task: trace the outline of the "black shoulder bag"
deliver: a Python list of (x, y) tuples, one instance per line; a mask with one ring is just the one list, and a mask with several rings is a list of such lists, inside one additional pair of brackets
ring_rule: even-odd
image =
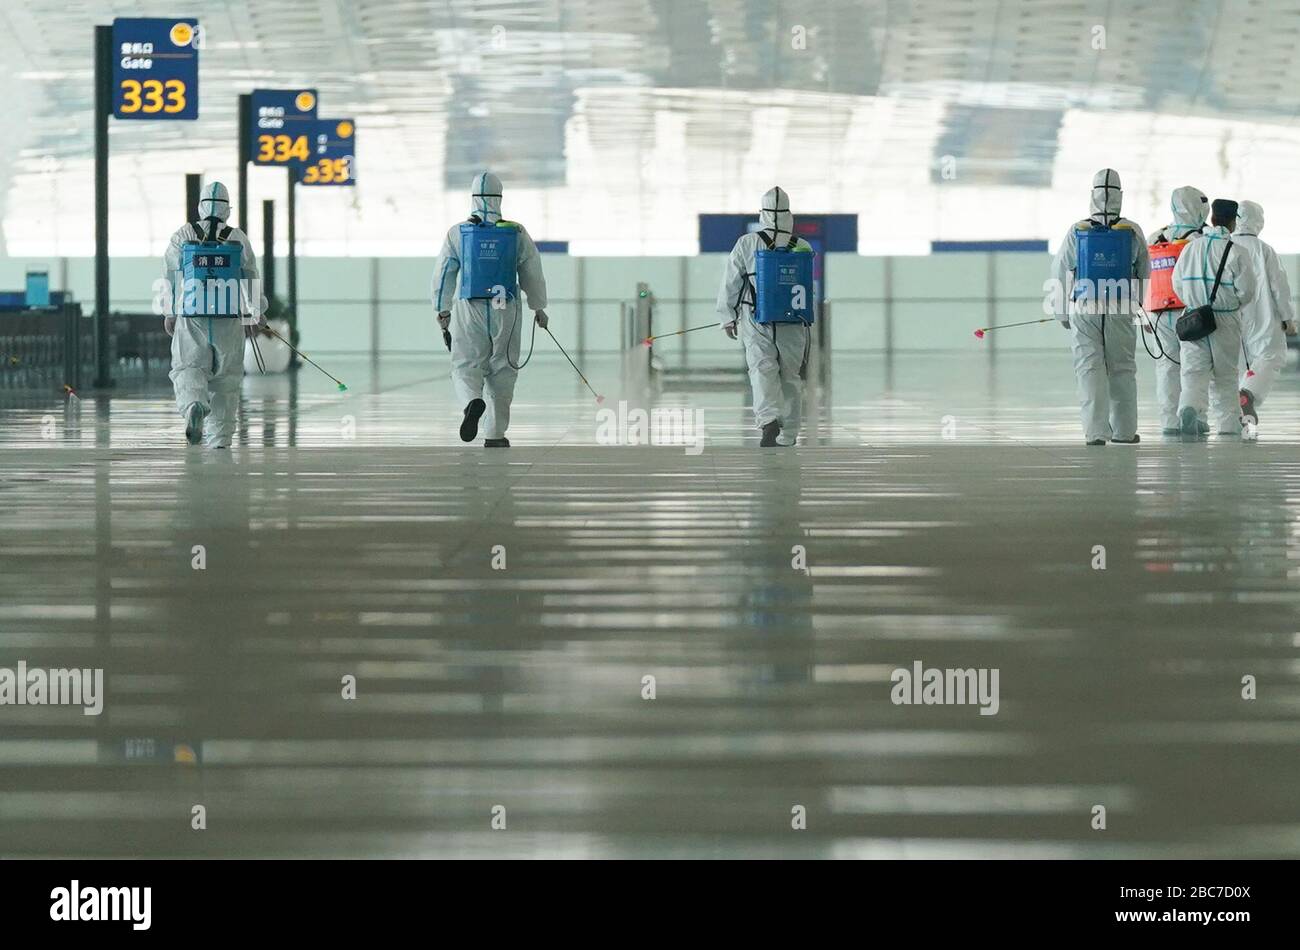
[(1188, 309), (1176, 320), (1175, 331), (1180, 341), (1195, 341), (1208, 336), (1217, 329), (1217, 322), (1214, 316), (1213, 306), (1222, 278), (1232, 243), (1230, 239), (1223, 254), (1207, 304), (1193, 309)]

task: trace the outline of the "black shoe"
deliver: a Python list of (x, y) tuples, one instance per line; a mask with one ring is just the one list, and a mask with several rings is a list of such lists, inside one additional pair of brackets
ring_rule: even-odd
[(781, 425), (779, 421), (772, 421), (762, 426), (762, 435), (760, 443), (760, 447), (773, 447), (777, 446), (777, 437), (781, 430)]
[(510, 443), (508, 439), (504, 437), (500, 438), (494, 439), (485, 439), (484, 444), (484, 448), (506, 448), (510, 447)]
[(477, 436), (479, 420), (487, 408), (483, 399), (477, 398), (470, 401), (464, 411), (464, 417), (459, 430), (459, 437), (464, 442), (473, 442)]
[(1118, 439), (1112, 438), (1111, 442), (1118, 444), (1136, 444), (1140, 442), (1140, 434), (1135, 434), (1132, 439)]
[(210, 411), (200, 403), (196, 402), (189, 406), (186, 417), (187, 423), (185, 434), (187, 444), (196, 445), (202, 441), (205, 420)]
[(1101, 439), (1086, 441), (1086, 446), (1104, 446), (1106, 443), (1106, 441)]

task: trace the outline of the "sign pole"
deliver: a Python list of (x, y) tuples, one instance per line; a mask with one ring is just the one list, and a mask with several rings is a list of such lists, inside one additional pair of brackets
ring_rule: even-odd
[(250, 94), (244, 93), (238, 97), (238, 184), (238, 226), (246, 235), (249, 231), (247, 190), (248, 178), (247, 162), (248, 158)]
[(269, 199), (264, 199), (262, 203), (263, 211), (262, 237), (263, 241), (262, 273), (265, 293), (269, 302), (274, 300), (276, 289), (276, 266), (274, 240), (274, 201)]
[(186, 173), (186, 192), (184, 218), (187, 222), (195, 219), (198, 214), (198, 204), (201, 192), (201, 175), (197, 173)]
[(95, 291), (94, 330), (96, 370), (94, 388), (107, 388), (113, 386), (110, 370), (109, 306), (108, 161), (109, 154), (108, 121), (112, 106), (112, 26), (95, 26), (94, 122), (95, 182)]
[(296, 258), (296, 191), (297, 169), (291, 165), (287, 168), (288, 194), (288, 246), (287, 269), (290, 333), (290, 340), (296, 346), (299, 340), (297, 305)]

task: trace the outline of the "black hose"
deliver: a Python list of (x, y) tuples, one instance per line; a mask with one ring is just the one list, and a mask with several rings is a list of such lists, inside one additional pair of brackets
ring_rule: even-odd
[[(1143, 317), (1146, 328), (1150, 330), (1150, 333), (1142, 332), (1139, 334), (1142, 338), (1143, 345), (1149, 357), (1157, 361), (1162, 358), (1166, 357), (1156, 329), (1152, 324), (1148, 315), (1144, 312)], [(1153, 352), (1147, 340), (1148, 335), (1155, 337), (1155, 341), (1160, 352), (1159, 356)]]
[(513, 339), (519, 323), (522, 318), (523, 308), (521, 303), (517, 318), (511, 331), (510, 337), (507, 341), (506, 358), (509, 365), (517, 371), (523, 369), (530, 361), (534, 352), (536, 330), (538, 325), (536, 319), (533, 320), (533, 327), (531, 336), (529, 353), (522, 363), (517, 365), (510, 359), (509, 350), (509, 346)]
[(1142, 316), (1146, 324), (1151, 330), (1151, 334), (1155, 339), (1156, 345), (1160, 352), (1159, 355), (1153, 353), (1146, 339), (1147, 334), (1143, 333), (1143, 344), (1148, 354), (1153, 360), (1166, 359), (1176, 365), (1181, 365), (1179, 360), (1175, 359), (1165, 351), (1157, 328), (1152, 324), (1150, 316), (1145, 310), (1141, 310)]
[(257, 334), (255, 332), (249, 339), (252, 345), (253, 351), (255, 355), (255, 359), (259, 370), (259, 374), (266, 375), (265, 363), (256, 339)]

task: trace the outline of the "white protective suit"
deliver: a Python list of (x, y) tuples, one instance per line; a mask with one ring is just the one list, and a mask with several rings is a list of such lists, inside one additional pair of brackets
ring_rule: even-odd
[[(1233, 242), (1213, 306), (1217, 329), (1205, 338), (1181, 343), (1181, 391), (1179, 411), (1184, 435), (1197, 434), (1186, 411), (1194, 410), (1196, 420), (1221, 434), (1239, 435), (1241, 430), (1238, 385), (1238, 369), (1241, 362), (1241, 310), (1255, 298), (1258, 284), (1249, 252)], [(1208, 304), (1218, 267), (1232, 237), (1227, 228), (1218, 225), (1208, 229), (1190, 243), (1180, 256), (1173, 274), (1174, 291), (1189, 309)]]
[[(1181, 371), (1180, 342), (1175, 331), (1176, 319), (1183, 313), (1182, 309), (1172, 309), (1149, 314), (1159, 342), (1159, 351), (1170, 357), (1156, 360), (1156, 378), (1157, 398), (1162, 429), (1169, 433), (1180, 428), (1178, 410), (1181, 391), (1180, 375)], [(1172, 223), (1149, 237), (1150, 244), (1180, 240), (1189, 240), (1203, 229), (1209, 210), (1208, 198), (1200, 190), (1190, 186), (1174, 189), (1171, 198)]]
[[(801, 422), (803, 382), (801, 376), (807, 360), (811, 338), (809, 328), (797, 323), (757, 324), (753, 318), (756, 299), (756, 253), (760, 248), (788, 246), (793, 234), (794, 221), (787, 192), (777, 186), (764, 194), (760, 213), (759, 230), (740, 236), (726, 264), (715, 306), (723, 328), (734, 327), (744, 347), (751, 385), (756, 423), (760, 428), (776, 421), (781, 427), (778, 444), (795, 445)], [(800, 238), (793, 247), (803, 251), (812, 249)]]
[[(450, 312), (452, 380), (457, 399), (464, 405), (484, 397), (487, 405), (479, 432), (487, 439), (503, 439), (510, 420), (510, 410), (518, 371), (513, 367), (519, 363), (521, 339), (530, 329), (524, 324), (519, 296), (506, 300), (500, 309), (489, 299), (460, 299), (457, 295), (461, 265), (459, 223), (449, 229), (434, 270), (431, 296), (436, 313)], [(527, 231), (519, 225), (517, 247), (517, 270), (519, 290), (526, 295), (528, 310), (543, 311), (547, 304), (547, 292), (539, 252)], [(497, 176), (484, 171), (473, 180), (471, 222), (493, 225), (501, 220), (502, 185)]]
[(241, 318), (229, 317), (189, 316), (173, 313), (175, 300), (169, 298), (164, 309), (167, 324), (172, 335), (170, 377), (174, 386), (177, 407), (183, 417), (189, 415), (190, 407), (197, 403), (206, 419), (203, 431), (204, 441), (211, 448), (229, 448), (237, 425), (236, 415), (243, 372), (246, 323), (264, 322), (265, 304), (256, 257), (248, 237), (238, 228), (224, 229), (231, 210), (228, 192), (221, 182), (213, 182), (204, 187), (198, 206), (199, 224), (187, 223), (174, 233), (164, 256), (163, 274), (173, 287), (182, 287), (181, 259), (183, 244), (205, 239), (216, 224), (216, 237), (241, 245)]
[(1090, 443), (1111, 441), (1133, 442), (1137, 435), (1136, 331), (1133, 310), (1141, 299), (1131, 296), (1088, 309), (1071, 300), (1077, 265), (1077, 232), (1094, 225), (1131, 229), (1132, 279), (1139, 282), (1135, 289), (1145, 286), (1149, 270), (1147, 243), (1141, 229), (1133, 222), (1120, 216), (1122, 196), (1119, 174), (1111, 169), (1102, 169), (1093, 178), (1089, 218), (1070, 226), (1051, 264), (1051, 278), (1055, 283), (1054, 316), (1072, 332), (1072, 345), (1085, 440)]
[(1273, 248), (1258, 237), (1264, 226), (1263, 208), (1255, 202), (1244, 201), (1240, 203), (1237, 225), (1233, 233), (1234, 245), (1251, 259), (1259, 286), (1256, 298), (1241, 311), (1244, 365), (1238, 388), (1252, 393), (1256, 406), (1263, 403), (1287, 361), (1286, 327), (1294, 332), (1295, 318), (1288, 279)]

